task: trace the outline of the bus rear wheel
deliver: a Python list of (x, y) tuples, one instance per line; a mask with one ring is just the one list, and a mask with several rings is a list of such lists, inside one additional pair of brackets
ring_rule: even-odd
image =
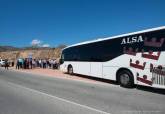
[(133, 87), (134, 83), (134, 81), (132, 73), (128, 72), (130, 71), (124, 70), (118, 73), (118, 80), (119, 84), (123, 87), (129, 88)]
[(68, 67), (68, 74), (73, 75), (73, 68), (70, 64)]

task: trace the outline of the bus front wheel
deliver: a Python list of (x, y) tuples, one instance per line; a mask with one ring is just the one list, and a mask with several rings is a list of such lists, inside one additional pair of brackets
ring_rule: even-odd
[(132, 73), (128, 72), (130, 71), (124, 70), (118, 73), (118, 80), (119, 84), (123, 87), (129, 88), (133, 87), (134, 83), (134, 81)]
[(73, 68), (70, 64), (68, 67), (68, 74), (73, 75)]

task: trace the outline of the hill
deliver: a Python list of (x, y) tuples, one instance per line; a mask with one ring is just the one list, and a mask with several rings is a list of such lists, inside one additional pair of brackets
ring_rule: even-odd
[(11, 51), (16, 51), (21, 49), (11, 46), (0, 46), (0, 52)]
[(47, 47), (49, 48), (41, 47), (30, 47), (18, 48), (10, 46), (0, 46), (0, 58), (6, 59), (15, 60), (18, 58), (29, 58), (27, 57), (31, 56), (36, 59), (40, 59), (38, 58), (44, 59), (46, 58), (55, 59), (59, 58), (61, 54), (61, 50), (65, 47), (66, 47), (65, 45), (61, 45), (55, 48), (51, 48)]

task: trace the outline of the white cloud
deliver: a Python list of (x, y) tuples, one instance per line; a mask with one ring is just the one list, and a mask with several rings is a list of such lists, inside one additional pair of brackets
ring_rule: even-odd
[(41, 41), (37, 39), (33, 39), (35, 40), (32, 40), (31, 45), (34, 46), (40, 46), (41, 42)]
[(50, 45), (48, 44), (43, 44), (42, 47), (50, 47)]
[(50, 47), (50, 45), (46, 43), (43, 43), (43, 41), (37, 39), (33, 39), (31, 42), (32, 47), (33, 46), (46, 47)]

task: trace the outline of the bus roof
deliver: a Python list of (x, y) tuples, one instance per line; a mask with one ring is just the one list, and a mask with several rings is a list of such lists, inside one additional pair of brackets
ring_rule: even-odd
[(153, 31), (165, 29), (165, 26), (160, 26), (162, 27), (158, 27), (144, 30), (135, 32), (128, 33), (120, 35), (118, 35), (110, 37), (105, 38), (101, 38), (94, 40), (87, 41), (75, 44), (69, 46), (63, 49), (63, 50), (68, 48), (81, 45), (86, 44), (97, 42), (106, 40), (113, 39), (126, 36), (137, 34), (149, 32), (152, 32)]

